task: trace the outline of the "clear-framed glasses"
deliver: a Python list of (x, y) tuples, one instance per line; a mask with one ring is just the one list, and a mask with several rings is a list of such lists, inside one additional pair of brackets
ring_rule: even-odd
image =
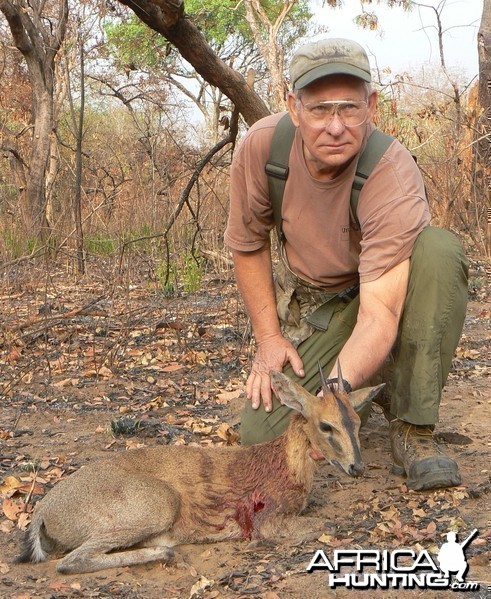
[(300, 99), (300, 103), (304, 111), (306, 121), (312, 126), (318, 128), (323, 128), (329, 125), (336, 115), (346, 127), (355, 127), (364, 123), (368, 114), (368, 105), (366, 101), (325, 101), (315, 102), (304, 104)]

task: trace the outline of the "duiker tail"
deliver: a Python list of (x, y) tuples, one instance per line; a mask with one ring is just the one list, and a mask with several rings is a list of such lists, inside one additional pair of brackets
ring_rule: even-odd
[(16, 563), (39, 562), (45, 561), (49, 553), (43, 549), (41, 539), (44, 535), (43, 534), (44, 525), (42, 519), (34, 517), (23, 540), (22, 553), (14, 559)]

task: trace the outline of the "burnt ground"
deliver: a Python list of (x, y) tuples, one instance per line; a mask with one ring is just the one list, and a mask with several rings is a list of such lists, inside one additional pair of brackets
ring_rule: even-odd
[[(246, 319), (230, 276), (206, 280), (205, 291), (167, 298), (149, 277), (130, 272), (123, 277), (98, 265), (94, 275), (76, 283), (68, 271), (30, 268), (7, 272), (0, 290), (0, 457), (2, 513), (0, 517), (0, 597), (10, 599), (88, 597), (157, 598), (226, 597), (300, 598), (353, 597), (361, 595), (447, 597), (466, 596), (491, 597), (491, 541), (490, 474), (491, 422), (489, 294), (483, 263), (475, 262), (465, 329), (443, 397), (437, 435), (447, 453), (459, 462), (464, 483), (452, 489), (423, 492), (408, 491), (402, 478), (392, 474), (387, 422), (376, 407), (360, 436), (366, 469), (362, 479), (351, 479), (329, 465), (320, 465), (306, 516), (320, 518), (319, 534), (307, 542), (260, 545), (239, 541), (176, 548), (176, 558), (167, 564), (158, 563), (73, 576), (57, 574), (54, 560), (37, 565), (12, 563), (34, 504), (55, 482), (95, 458), (137, 446), (173, 443), (236, 443), (242, 391), (252, 352)], [(436, 554), (448, 530), (456, 530), (461, 541), (475, 528), (479, 533), (465, 551), (469, 566), (467, 581), (480, 581), (478, 592), (378, 590), (329, 590), (327, 572), (305, 572), (317, 548), (329, 556), (339, 549), (411, 549)]]

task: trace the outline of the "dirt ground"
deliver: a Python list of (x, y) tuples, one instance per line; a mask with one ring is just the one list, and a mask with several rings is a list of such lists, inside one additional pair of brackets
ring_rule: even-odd
[[(408, 491), (402, 478), (392, 474), (387, 423), (377, 407), (360, 435), (366, 470), (362, 479), (351, 479), (330, 465), (320, 465), (306, 516), (319, 518), (322, 526), (316, 539), (298, 544), (258, 545), (243, 541), (178, 547), (174, 561), (72, 576), (57, 574), (54, 561), (31, 565), (13, 563), (34, 503), (59, 479), (95, 458), (144, 444), (195, 443), (204, 445), (235, 442), (242, 391), (252, 350), (246, 320), (231, 279), (208, 279), (205, 292), (165, 298), (148, 278), (130, 273), (119, 279), (109, 270), (75, 285), (67, 272), (14, 272), (4, 279), (0, 300), (0, 455), (2, 512), (0, 522), (0, 597), (9, 599), (86, 597), (159, 598), (226, 597), (296, 598), (353, 597), (371, 595), (387, 597), (491, 597), (491, 460), (491, 421), (489, 293), (482, 264), (476, 263), (464, 332), (443, 397), (438, 437), (448, 455), (459, 461), (463, 482), (458, 488), (428, 492)], [(327, 571), (308, 573), (306, 568), (318, 548), (330, 557), (335, 549), (424, 549), (435, 555), (451, 529), (463, 540), (475, 528), (479, 533), (465, 551), (469, 566), (467, 581), (479, 581), (480, 590), (467, 592), (388, 589), (376, 591), (329, 589)]]

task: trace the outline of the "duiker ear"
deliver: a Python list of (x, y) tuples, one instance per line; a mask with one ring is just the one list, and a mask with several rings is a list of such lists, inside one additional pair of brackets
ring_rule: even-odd
[(378, 393), (385, 385), (385, 382), (379, 385), (374, 387), (369, 387), (357, 390), (350, 393), (349, 396), (350, 402), (355, 410), (358, 411), (362, 409), (369, 404)]
[(308, 412), (309, 402), (311, 402), (314, 397), (299, 385), (290, 379), (284, 374), (277, 371), (270, 371), (270, 377), (273, 391), (281, 403), (305, 416)]

